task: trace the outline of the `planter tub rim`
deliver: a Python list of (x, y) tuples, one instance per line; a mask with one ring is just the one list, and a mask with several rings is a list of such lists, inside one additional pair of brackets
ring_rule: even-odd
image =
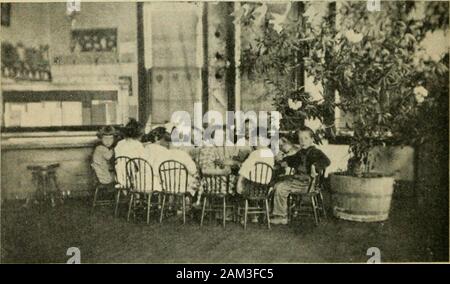
[(327, 174), (330, 176), (334, 176), (351, 178), (370, 179), (389, 178), (395, 178), (395, 175), (393, 174), (388, 174), (377, 172), (371, 172), (369, 173), (373, 176), (367, 176), (361, 175), (363, 176), (357, 176), (349, 174), (345, 172), (334, 172)]

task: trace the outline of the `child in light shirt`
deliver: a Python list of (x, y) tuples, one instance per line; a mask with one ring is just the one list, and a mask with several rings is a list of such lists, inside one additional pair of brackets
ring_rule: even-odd
[[(114, 149), (115, 154), (115, 158), (122, 157), (127, 157), (131, 159), (136, 158), (142, 158), (144, 154), (144, 147), (140, 140), (143, 133), (143, 128), (141, 124), (134, 119), (130, 119), (126, 126), (122, 130), (123, 140), (119, 141)], [(122, 186), (126, 186), (126, 181), (124, 180), (126, 177), (125, 166), (124, 162), (115, 165), (116, 172), (118, 180), (117, 182)]]
[(116, 133), (114, 127), (110, 126), (105, 126), (97, 133), (97, 137), (101, 140), (101, 143), (95, 148), (91, 165), (95, 172), (98, 181), (101, 185), (113, 187), (114, 183), (114, 177), (113, 170), (112, 161), (114, 157), (113, 145), (115, 141), (115, 135)]

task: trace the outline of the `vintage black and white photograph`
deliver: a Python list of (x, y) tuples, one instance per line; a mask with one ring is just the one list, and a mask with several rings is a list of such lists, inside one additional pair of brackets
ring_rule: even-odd
[(72, 0), (51, 2), (1, 1), (1, 240), (0, 263), (103, 263), (202, 264), (371, 263), (449, 263), (449, 1), (325, 1), (95, 1)]

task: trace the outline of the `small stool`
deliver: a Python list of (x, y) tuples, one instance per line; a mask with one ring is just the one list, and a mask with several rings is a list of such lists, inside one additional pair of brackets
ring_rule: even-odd
[(32, 175), (32, 179), (36, 189), (35, 194), (35, 199), (39, 202), (45, 203), (50, 197), (51, 206), (54, 207), (56, 203), (56, 199), (62, 204), (63, 202), (62, 193), (57, 183), (56, 170), (59, 166), (59, 163), (51, 163), (47, 164), (28, 165), (27, 169), (31, 171)]

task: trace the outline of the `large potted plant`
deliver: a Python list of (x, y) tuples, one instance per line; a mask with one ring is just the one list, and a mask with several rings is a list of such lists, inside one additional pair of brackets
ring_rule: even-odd
[[(298, 61), (299, 55), (304, 58), (306, 73), (314, 78), (314, 82), (322, 86), (329, 104), (311, 102), (300, 90), (292, 89), (285, 90), (287, 85), (272, 75), (266, 79), (275, 91), (275, 100), (277, 108), (284, 112), (283, 106), (295, 99), (303, 104), (294, 113), (302, 113), (304, 118), (316, 116), (323, 121), (330, 107), (337, 107), (354, 117), (347, 126), (352, 134), (349, 138), (350, 157), (347, 171), (330, 175), (333, 213), (340, 218), (356, 221), (382, 221), (388, 219), (395, 177), (373, 172), (373, 148), (391, 143), (414, 146), (425, 141), (428, 133), (421, 125), (420, 120), (424, 111), (436, 111), (436, 94), (428, 92), (429, 86), (443, 82), (439, 78), (448, 76), (448, 46), (440, 50), (435, 48), (431, 54), (426, 51), (426, 44), (433, 40), (431, 32), (441, 31), (446, 35), (448, 26), (448, 3), (382, 2), (381, 11), (369, 12), (365, 2), (339, 2), (338, 7), (333, 7), (320, 23), (313, 25), (311, 21), (285, 21), (279, 30), (269, 23), (278, 17), (266, 16), (268, 20), (256, 47), (251, 47), (244, 53), (249, 69), (258, 71), (262, 74), (272, 74), (267, 70), (275, 70), (289, 78), (289, 72)], [(340, 98), (337, 102), (333, 100), (336, 92)], [(447, 89), (442, 83), (438, 88)]]
[(422, 43), (433, 40), (426, 33), (438, 29), (447, 29), (448, 17), (448, 4), (433, 3), (420, 5), (413, 2), (383, 2), (382, 10), (377, 12), (369, 12), (363, 2), (343, 2), (337, 12), (342, 16), (337, 28), (325, 28), (315, 33), (310, 45), (315, 52), (324, 56), (325, 62), (316, 60), (321, 56), (312, 57), (307, 63), (309, 73), (327, 87), (339, 93), (339, 109), (352, 114), (353, 122), (348, 126), (353, 132), (350, 142), (351, 157), (348, 162), (347, 172), (329, 175), (332, 192), (332, 206), (335, 217), (356, 221), (382, 221), (388, 219), (394, 183), (394, 177), (372, 172), (374, 159), (373, 148), (391, 142), (397, 145), (415, 145), (426, 138), (427, 133), (417, 129), (404, 130), (416, 124), (417, 114), (432, 97), (428, 96), (427, 85), (434, 78), (448, 74), (448, 62), (443, 61), (446, 49), (435, 51), (429, 57)]

